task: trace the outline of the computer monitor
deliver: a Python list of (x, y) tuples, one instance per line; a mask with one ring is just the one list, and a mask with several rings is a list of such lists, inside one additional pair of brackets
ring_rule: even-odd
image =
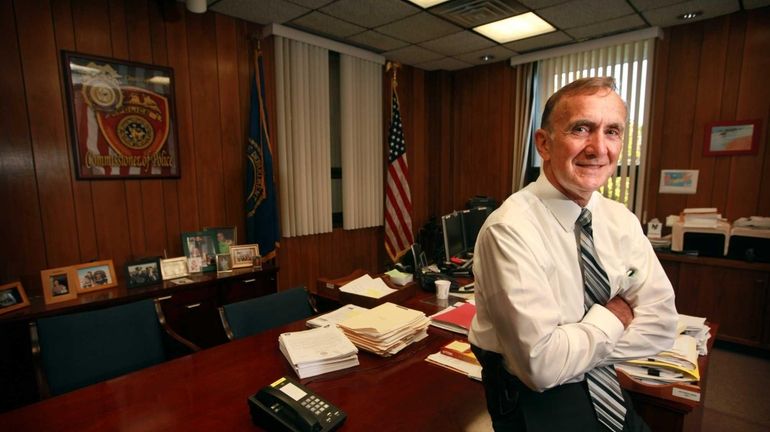
[(445, 251), (445, 257), (448, 263), (452, 257), (461, 257), (466, 251), (465, 238), (462, 214), (455, 211), (454, 213), (442, 216), (442, 223)]
[(485, 221), (491, 210), (489, 207), (477, 207), (467, 210), (462, 213), (465, 238), (465, 245), (468, 252), (473, 252), (478, 234), (481, 227)]

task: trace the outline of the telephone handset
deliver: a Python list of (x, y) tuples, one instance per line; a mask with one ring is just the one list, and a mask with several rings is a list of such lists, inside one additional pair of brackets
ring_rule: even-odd
[(267, 386), (248, 398), (249, 405), (253, 423), (266, 429), (272, 431), (311, 432), (325, 432), (334, 430), (345, 421), (346, 415), (342, 410), (330, 404), (302, 385), (286, 377), (282, 377), (273, 383)]

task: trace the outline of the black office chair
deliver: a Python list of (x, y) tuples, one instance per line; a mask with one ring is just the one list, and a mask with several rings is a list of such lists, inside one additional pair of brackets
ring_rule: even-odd
[(243, 338), (260, 332), (272, 328), (312, 316), (316, 311), (305, 288), (301, 286), (268, 295), (226, 305), (219, 308), (220, 317), (227, 337), (231, 340)]
[(35, 359), (39, 389), (42, 397), (60, 394), (163, 362), (166, 358), (166, 335), (178, 343), (182, 344), (191, 351), (199, 351), (198, 347), (180, 336), (166, 326), (162, 310), (157, 300), (149, 299), (103, 309), (44, 318), (30, 324), (33, 355)]

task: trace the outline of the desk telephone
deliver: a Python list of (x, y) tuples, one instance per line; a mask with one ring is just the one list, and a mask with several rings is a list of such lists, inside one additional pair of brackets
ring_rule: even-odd
[(248, 398), (248, 403), (253, 423), (270, 431), (311, 432), (322, 432), (333, 431), (343, 424), (346, 419), (346, 413), (322, 399), (306, 387), (286, 377), (282, 377)]

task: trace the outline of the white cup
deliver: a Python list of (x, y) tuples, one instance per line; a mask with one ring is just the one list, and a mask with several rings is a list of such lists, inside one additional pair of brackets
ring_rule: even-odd
[(439, 299), (448, 299), (449, 293), (451, 282), (447, 280), (435, 280), (436, 292), (436, 297)]

